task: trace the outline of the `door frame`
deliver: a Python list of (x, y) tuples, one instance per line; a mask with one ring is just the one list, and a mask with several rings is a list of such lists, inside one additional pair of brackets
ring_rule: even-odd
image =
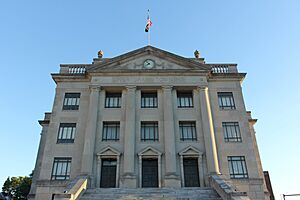
[(97, 156), (97, 164), (96, 181), (96, 187), (99, 188), (100, 188), (101, 175), (102, 159), (116, 159), (117, 163), (116, 170), (116, 188), (120, 187), (119, 186), (120, 168), (120, 159), (121, 153), (115, 149), (109, 146), (103, 149), (103, 150), (96, 154)]
[(151, 147), (147, 147), (139, 153), (138, 152), (139, 164), (139, 188), (142, 188), (142, 162), (143, 158), (145, 159), (150, 158), (157, 159), (158, 161), (158, 188), (160, 188), (162, 187), (161, 174), (161, 157), (162, 153), (155, 149)]
[(184, 169), (183, 160), (185, 158), (197, 158), (198, 162), (198, 172), (200, 187), (204, 187), (204, 182), (203, 165), (203, 160), (202, 162), (203, 157), (203, 153), (197, 149), (191, 146), (189, 146), (178, 153), (180, 157), (181, 178), (181, 183), (182, 187), (185, 187), (184, 173)]

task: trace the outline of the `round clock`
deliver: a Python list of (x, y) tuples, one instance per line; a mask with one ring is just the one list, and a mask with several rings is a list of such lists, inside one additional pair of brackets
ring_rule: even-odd
[(144, 66), (143, 64), (144, 68), (149, 69), (153, 68), (155, 66), (155, 62), (153, 60), (149, 59), (148, 59), (144, 61)]

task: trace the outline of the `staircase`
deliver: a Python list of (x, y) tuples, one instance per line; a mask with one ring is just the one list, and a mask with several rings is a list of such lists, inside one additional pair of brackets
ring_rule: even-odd
[(135, 189), (115, 188), (106, 188), (88, 189), (78, 200), (145, 200), (203, 200), (223, 200), (212, 188), (206, 187), (208, 188), (139, 188)]

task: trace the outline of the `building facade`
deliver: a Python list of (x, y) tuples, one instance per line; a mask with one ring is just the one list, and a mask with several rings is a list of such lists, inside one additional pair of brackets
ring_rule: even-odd
[(142, 188), (146, 187), (157, 188), (212, 187), (210, 178), (214, 175), (219, 176), (238, 191), (245, 192), (250, 199), (269, 199), (253, 127), (256, 120), (251, 118), (251, 113), (246, 110), (242, 92), (241, 83), (247, 74), (238, 72), (236, 64), (208, 64), (195, 53), (195, 58), (185, 58), (151, 46), (147, 46), (113, 58), (102, 58), (101, 52), (90, 64), (79, 64), (61, 65), (59, 73), (52, 74), (56, 87), (55, 99), (51, 113), (45, 113), (45, 118), (39, 122), (42, 127), (41, 139), (36, 163), (30, 197), (37, 199), (54, 199), (54, 195), (65, 192), (69, 184), (81, 178), (87, 179), (87, 188)]

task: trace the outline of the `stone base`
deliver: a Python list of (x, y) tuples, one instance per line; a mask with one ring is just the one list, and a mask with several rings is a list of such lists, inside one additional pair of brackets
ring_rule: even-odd
[(135, 175), (127, 175), (123, 177), (120, 183), (120, 188), (137, 188), (137, 180)]
[(174, 175), (168, 175), (170, 176), (165, 176), (164, 183), (164, 187), (171, 188), (181, 188), (181, 181), (178, 176)]

